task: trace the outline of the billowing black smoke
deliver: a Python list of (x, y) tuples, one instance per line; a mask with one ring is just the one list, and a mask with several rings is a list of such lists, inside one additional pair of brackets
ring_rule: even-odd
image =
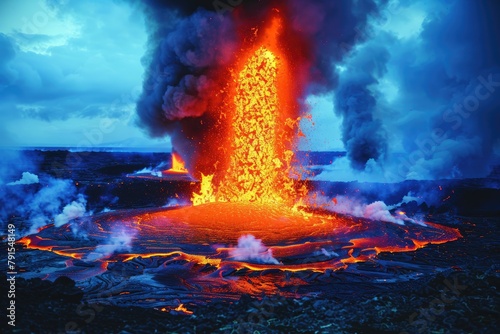
[(342, 76), (335, 94), (336, 99), (335, 103), (337, 114), (341, 115), (343, 120), (342, 136), (352, 168), (363, 170), (369, 158), (376, 160), (386, 153), (386, 137), (380, 121), (373, 116), (377, 106), (377, 101), (369, 87), (377, 82), (376, 78), (384, 74), (386, 70), (385, 65), (389, 57), (388, 51), (383, 47), (369, 43), (358, 50), (350, 61), (349, 74)]
[[(148, 51), (144, 58), (146, 69), (142, 94), (136, 106), (141, 125), (146, 127), (152, 136), (170, 135), (174, 146), (190, 164), (197, 158), (193, 155), (209, 147), (216, 147), (221, 144), (208, 139), (207, 135), (218, 122), (218, 116), (222, 109), (221, 103), (225, 93), (226, 82), (230, 77), (227, 67), (237, 56), (241, 40), (236, 31), (242, 27), (253, 28), (263, 24), (262, 20), (274, 8), (279, 8), (286, 16), (286, 34), (295, 38), (295, 44), (289, 44), (297, 58), (308, 63), (308, 85), (304, 87), (303, 94), (328, 92), (336, 87), (338, 80), (334, 65), (360, 40), (365, 36), (364, 31), (369, 16), (377, 12), (377, 7), (373, 1), (314, 1), (302, 0), (280, 1), (259, 1), (243, 0), (234, 8), (228, 4), (223, 6), (219, 2), (203, 1), (154, 1), (150, 0), (139, 4), (145, 12), (149, 34)], [(380, 152), (369, 147), (371, 142), (367, 141), (360, 161), (379, 156)], [(366, 120), (361, 115), (357, 119), (364, 122), (370, 120), (369, 114)], [(351, 132), (347, 131), (344, 138), (350, 141)], [(299, 71), (301, 66), (291, 66)]]
[[(500, 134), (497, 127), (500, 122), (500, 55), (499, 49), (500, 26), (494, 13), (499, 13), (500, 5), (497, 1), (478, 1), (454, 0), (446, 7), (431, 1), (419, 1), (420, 6), (424, 7), (426, 16), (421, 26), (421, 31), (404, 38), (385, 39), (383, 33), (375, 33), (371, 41), (386, 49), (391, 59), (386, 63), (387, 75), (377, 77), (379, 82), (371, 88), (381, 107), (377, 114), (392, 139), (388, 141), (391, 158), (385, 163), (390, 172), (387, 179), (430, 179), (486, 176), (494, 162), (495, 148), (500, 148)], [(397, 82), (397, 93), (390, 99), (379, 83), (386, 80)], [(372, 56), (365, 55), (365, 62)], [(396, 153), (403, 154), (395, 159)]]
[[(245, 0), (234, 2), (216, 1), (148, 1), (139, 3), (145, 13), (149, 32), (148, 51), (144, 58), (146, 69), (143, 93), (137, 105), (140, 122), (154, 136), (171, 135), (175, 147), (191, 163), (204, 148), (217, 148), (223, 144), (206, 135), (220, 125), (218, 120), (229, 74), (226, 67), (237, 57), (242, 38), (236, 31), (260, 26), (268, 13), (277, 7), (286, 18), (286, 34), (294, 41), (287, 46), (294, 59), (307, 65), (307, 82), (298, 99), (310, 94), (335, 93), (335, 112), (342, 117), (342, 136), (351, 168), (364, 171), (368, 162), (388, 180), (411, 178), (436, 178), (481, 175), (486, 174), (493, 155), (500, 145), (498, 132), (500, 101), (498, 85), (500, 81), (499, 24), (494, 18), (499, 9), (498, 2), (455, 0), (446, 6), (432, 1), (354, 1), (304, 0), (270, 1)], [(409, 34), (401, 36), (400, 31), (383, 28), (386, 23), (405, 30), (405, 18), (421, 12), (423, 16), (422, 25)], [(474, 94), (480, 90), (488, 98), (480, 99)], [(297, 73), (301, 71), (300, 66), (291, 64)], [(392, 83), (392, 93), (388, 94), (388, 82)]]
[(208, 2), (196, 1), (146, 1), (139, 4), (145, 12), (149, 34), (148, 49), (143, 61), (146, 68), (142, 94), (137, 104), (137, 110), (140, 122), (152, 136), (159, 137), (169, 134), (175, 147), (189, 163), (192, 154), (200, 143), (206, 143), (206, 128), (213, 123), (213, 119), (204, 115), (207, 110), (215, 108), (221, 101), (219, 92), (225, 88), (214, 73), (221, 71), (230, 59), (235, 48), (235, 39), (233, 23), (225, 17), (202, 7)]

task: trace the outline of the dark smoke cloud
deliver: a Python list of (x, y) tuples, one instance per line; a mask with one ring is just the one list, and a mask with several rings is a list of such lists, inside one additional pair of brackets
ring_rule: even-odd
[(203, 7), (210, 8), (205, 1), (147, 1), (138, 4), (145, 13), (149, 36), (148, 49), (143, 61), (146, 68), (142, 94), (137, 104), (137, 109), (140, 125), (146, 128), (150, 135), (158, 138), (167, 134), (171, 136), (174, 148), (179, 151), (190, 167), (197, 147), (205, 148), (211, 144), (205, 137), (207, 133), (206, 127), (213, 123), (213, 118), (208, 111), (213, 110), (222, 102), (220, 93), (224, 88), (224, 84), (221, 80), (225, 67), (230, 60), (236, 45), (235, 29), (231, 20)]
[[(302, 63), (309, 65), (306, 76), (310, 79), (298, 99), (309, 93), (325, 93), (336, 87), (338, 79), (333, 66), (363, 37), (369, 16), (377, 12), (375, 1), (310, 1), (302, 0), (280, 1), (243, 1), (240, 6), (222, 13), (209, 1), (147, 1), (140, 5), (145, 12), (149, 33), (149, 46), (144, 61), (147, 68), (142, 95), (136, 106), (140, 122), (153, 137), (169, 134), (172, 138), (174, 146), (183, 155), (203, 151), (208, 147), (216, 148), (221, 143), (211, 143), (206, 135), (217, 121), (226, 82), (230, 77), (225, 67), (235, 59), (241, 40), (236, 34), (237, 29), (249, 29), (260, 25), (274, 8), (279, 8), (287, 18), (285, 24), (286, 38), (297, 62), (291, 66), (299, 78), (304, 70)], [(191, 155), (186, 157), (189, 165), (195, 157)], [(367, 153), (372, 157), (378, 153)]]
[(341, 115), (343, 120), (342, 136), (347, 152), (347, 156), (350, 160), (352, 168), (363, 170), (369, 159), (378, 159), (386, 153), (386, 137), (379, 119), (374, 119), (374, 113), (377, 107), (377, 100), (369, 86), (377, 84), (377, 79), (386, 73), (386, 64), (389, 58), (389, 52), (381, 44), (367, 43), (359, 48), (349, 62), (349, 76), (342, 76), (336, 91), (336, 99), (335, 104), (337, 114)]
[[(229, 20), (219, 18), (216, 14), (201, 9), (189, 17), (180, 19), (173, 29), (157, 40), (153, 42), (153, 49), (147, 57), (150, 61), (143, 93), (138, 109), (140, 118), (148, 122), (148, 118), (143, 116), (159, 111), (156, 109), (160, 106), (164, 121), (173, 121), (189, 117), (200, 117), (208, 108), (212, 99), (218, 95), (214, 94), (221, 85), (212, 75), (213, 71), (227, 64), (235, 47), (234, 34), (234, 28)], [(153, 133), (162, 132), (155, 129)], [(158, 125), (149, 123), (147, 125), (153, 126)]]
[[(479, 176), (487, 174), (495, 152), (499, 152), (500, 94), (494, 83), (500, 82), (499, 25), (494, 14), (499, 12), (499, 2), (454, 0), (447, 6), (431, 1), (319, 1), (292, 0), (288, 1), (245, 1), (232, 11), (217, 13), (211, 2), (146, 1), (143, 7), (148, 18), (150, 36), (148, 53), (145, 58), (148, 67), (144, 84), (144, 91), (137, 107), (141, 122), (154, 136), (172, 135), (175, 147), (182, 153), (203, 151), (207, 147), (216, 147), (221, 143), (211, 143), (206, 134), (214, 129), (222, 96), (214, 93), (224, 89), (223, 67), (232, 62), (240, 42), (233, 31), (258, 26), (273, 8), (278, 7), (286, 18), (285, 31), (296, 62), (292, 66), (298, 77), (307, 65), (307, 84), (299, 94), (299, 100), (309, 94), (335, 93), (335, 112), (342, 117), (342, 136), (351, 167), (364, 173), (381, 172), (387, 180)], [(409, 37), (399, 36), (398, 31), (381, 28), (385, 22), (401, 20), (408, 7), (410, 11), (424, 10), (422, 28)], [(471, 102), (477, 87), (490, 81), (489, 97), (468, 111), (455, 107)], [(397, 97), (389, 97), (382, 83), (392, 82), (397, 92)]]
[[(422, 31), (418, 37), (405, 41), (397, 40), (390, 44), (385, 44), (392, 56), (389, 66), (389, 77), (398, 83), (399, 98), (386, 106), (394, 111), (381, 110), (382, 120), (403, 144), (404, 156), (394, 161), (386, 162), (398, 178), (425, 179), (487, 176), (495, 157), (495, 151), (500, 145), (500, 135), (498, 129), (500, 122), (500, 54), (499, 50), (500, 26), (494, 13), (500, 13), (499, 3), (494, 1), (474, 1), (454, 0), (449, 7), (443, 9), (431, 2), (421, 2), (427, 5), (427, 17), (422, 26)], [(488, 81), (497, 86), (488, 87)], [(477, 95), (478, 89), (485, 97)], [(393, 146), (392, 152), (398, 152)]]
[[(369, 19), (362, 39), (338, 62), (338, 86), (334, 87), (335, 101), (335, 111), (342, 116), (342, 134), (350, 166), (356, 170), (363, 170), (362, 178), (383, 181), (397, 181), (403, 179), (423, 179), (475, 177), (487, 176), (493, 163), (497, 163), (500, 146), (500, 133), (497, 128), (500, 123), (500, 25), (494, 13), (500, 13), (500, 3), (493, 1), (475, 1), (455, 0), (446, 5), (432, 1), (399, 1), (397, 6), (381, 4), (379, 8), (379, 15)], [(420, 12), (423, 17), (421, 27), (415, 26), (412, 32), (404, 24), (411, 24), (410, 19)]]
[(311, 81), (309, 85), (308, 93), (328, 93), (336, 87), (338, 82), (338, 76), (334, 66), (360, 41), (364, 40), (367, 35), (366, 29), (369, 17), (378, 14), (379, 9), (375, 2), (371, 0), (358, 2), (350, 1), (320, 1), (290, 0), (292, 27), (295, 33), (303, 34), (311, 43), (310, 47), (313, 51), (311, 59)]

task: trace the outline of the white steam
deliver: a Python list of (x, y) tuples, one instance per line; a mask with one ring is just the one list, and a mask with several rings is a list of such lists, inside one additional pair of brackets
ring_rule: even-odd
[(89, 261), (93, 261), (108, 257), (113, 254), (117, 252), (130, 252), (132, 249), (132, 242), (137, 232), (134, 230), (128, 230), (124, 228), (118, 228), (111, 231), (110, 237), (102, 244), (97, 246), (94, 251), (87, 256), (85, 260)]
[(57, 228), (65, 224), (74, 219), (79, 218), (85, 215), (86, 211), (86, 205), (87, 201), (82, 194), (78, 194), (77, 200), (73, 201), (69, 204), (68, 204), (63, 208), (62, 212), (54, 217), (54, 224)]
[(249, 234), (250, 235), (244, 235), (239, 238), (237, 247), (230, 250), (230, 256), (239, 261), (248, 261), (260, 263), (273, 264), (280, 264), (272, 255), (272, 251), (266, 247), (264, 245), (260, 239), (256, 239), (254, 236)]
[[(59, 226), (72, 222), (72, 220), (92, 213), (86, 211), (86, 199), (84, 195), (79, 193), (73, 182), (69, 180), (57, 179), (49, 177), (39, 179), (37, 175), (25, 172), (20, 180), (12, 182), (1, 189), (0, 194), (0, 221), (5, 222), (15, 216), (23, 218), (27, 225), (19, 226), (18, 232), (21, 236), (27, 234), (36, 233), (38, 229), (51, 223)], [(23, 184), (32, 184), (37, 181), (36, 187), (28, 187), (16, 186)], [(75, 234), (79, 233), (76, 224), (72, 224), (71, 228)]]
[(136, 172), (133, 174), (150, 174), (152, 176), (161, 177), (163, 172), (155, 170), (150, 167), (145, 167), (147, 168), (143, 168), (143, 169)]
[(160, 164), (153, 168), (151, 167), (146, 167), (140, 170), (133, 173), (134, 174), (150, 174), (151, 176), (162, 177), (162, 170), (166, 169), (168, 165), (169, 164), (165, 162), (161, 162)]
[(387, 222), (405, 226), (405, 222), (409, 222), (425, 226), (425, 224), (409, 217), (402, 211), (397, 211), (396, 215), (391, 214), (390, 210), (397, 206), (388, 206), (382, 201), (376, 201), (370, 204), (363, 203), (358, 200), (349, 198), (345, 196), (336, 196), (333, 200), (321, 194), (314, 194), (314, 196), (310, 197), (308, 201), (312, 206), (319, 206), (334, 212), (372, 220)]
[(190, 205), (190, 202), (176, 198), (172, 198), (168, 200), (167, 199), (167, 203), (161, 207), (166, 208), (179, 207), (183, 206)]
[(32, 184), (39, 183), (39, 179), (37, 175), (29, 172), (23, 172), (22, 174), (22, 178), (16, 181), (7, 183), (7, 185), (11, 186), (18, 185), (27, 185)]

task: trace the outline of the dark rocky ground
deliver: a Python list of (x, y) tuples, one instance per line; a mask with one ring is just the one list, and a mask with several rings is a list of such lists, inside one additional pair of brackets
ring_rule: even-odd
[[(424, 210), (427, 215), (432, 215), (432, 221), (458, 228), (464, 237), (456, 241), (440, 245), (432, 245), (410, 253), (379, 254), (378, 259), (382, 261), (403, 261), (422, 265), (431, 264), (449, 269), (406, 282), (386, 283), (365, 283), (351, 280), (349, 273), (335, 272), (337, 282), (323, 286), (325, 294), (312, 298), (288, 299), (277, 296), (258, 298), (243, 295), (238, 301), (231, 302), (214, 300), (205, 305), (185, 305), (194, 315), (133, 307), (121, 307), (117, 305), (89, 305), (82, 301), (82, 293), (69, 278), (62, 277), (53, 282), (38, 279), (24, 280), (18, 276), (16, 284), (16, 328), (7, 327), (5, 319), (0, 322), (1, 332), (27, 333), (348, 333), (495, 333), (499, 325), (500, 239), (498, 235), (500, 200), (497, 174), (490, 179), (443, 182), (446, 191), (453, 191), (453, 197), (441, 205), (426, 207), (407, 206), (411, 210)], [(74, 154), (62, 152), (35, 152), (41, 173), (56, 177), (72, 179), (89, 198), (89, 205), (96, 209), (106, 206), (115, 209), (133, 207), (150, 207), (164, 204), (165, 197), (172, 193), (189, 195), (191, 185), (183, 183), (127, 180), (125, 174), (168, 159), (161, 155), (139, 155), (102, 153), (86, 155), (75, 167), (66, 163)], [(2, 299), (0, 307), (5, 310), (7, 306), (6, 278), (4, 274), (0, 278)], [(331, 184), (332, 189), (349, 189), (357, 185)], [(408, 181), (402, 188), (423, 187)], [(102, 198), (119, 198), (103, 204)], [(6, 253), (6, 244), (2, 243), (2, 255)], [(377, 263), (367, 263), (363, 266), (377, 266)], [(139, 197), (129, 193), (142, 193)]]
[[(7, 331), (15, 333), (257, 333), (433, 333), (494, 333), (498, 327), (499, 312), (498, 308), (499, 294), (497, 289), (499, 284), (498, 267), (492, 266), (489, 270), (483, 271), (468, 270), (437, 275), (423, 285), (420, 281), (413, 289), (378, 293), (358, 298), (335, 298), (331, 299), (315, 298), (287, 299), (277, 296), (260, 299), (243, 296), (239, 301), (232, 303), (214, 301), (207, 305), (189, 308), (194, 311), (194, 315), (174, 314), (149, 309), (80, 303), (81, 296), (71, 280), (59, 279), (53, 283), (36, 279), (28, 280), (18, 279), (18, 304), (16, 329)], [(1, 303), (4, 310), (7, 304)]]

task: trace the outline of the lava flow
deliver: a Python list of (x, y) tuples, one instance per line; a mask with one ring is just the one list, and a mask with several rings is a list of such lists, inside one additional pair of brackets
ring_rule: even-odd
[[(307, 189), (292, 178), (293, 138), (299, 131), (296, 127), (297, 119), (288, 111), (293, 99), (293, 89), (289, 72), (291, 59), (282, 49), (279, 42), (281, 24), (279, 19), (274, 19), (262, 38), (241, 55), (241, 65), (235, 65), (234, 84), (230, 103), (228, 141), (231, 145), (226, 162), (220, 162), (220, 167), (215, 175), (201, 175), (200, 190), (192, 194), (193, 206), (170, 208), (122, 211), (105, 213), (73, 223), (89, 234), (84, 240), (69, 236), (71, 232), (67, 225), (57, 228), (51, 227), (21, 240), (30, 249), (48, 250), (75, 259), (66, 269), (49, 273), (50, 279), (63, 274), (82, 280), (81, 271), (73, 268), (80, 262), (106, 262), (107, 266), (99, 265), (97, 272), (125, 270), (133, 276), (147, 274), (155, 280), (147, 300), (155, 300), (154, 305), (165, 306), (165, 297), (174, 288), (176, 299), (181, 295), (193, 301), (193, 291), (203, 299), (220, 298), (242, 294), (280, 293), (293, 296), (288, 287), (308, 284), (303, 276), (290, 276), (290, 272), (321, 272), (348, 267), (362, 261), (375, 260), (379, 252), (399, 252), (412, 251), (433, 243), (443, 243), (460, 237), (458, 230), (429, 223), (400, 225), (344, 216), (321, 210), (304, 207), (301, 201), (307, 194)], [(178, 155), (172, 154), (172, 168), (162, 174), (188, 174)], [(164, 291), (162, 296), (150, 297), (154, 289)]]

